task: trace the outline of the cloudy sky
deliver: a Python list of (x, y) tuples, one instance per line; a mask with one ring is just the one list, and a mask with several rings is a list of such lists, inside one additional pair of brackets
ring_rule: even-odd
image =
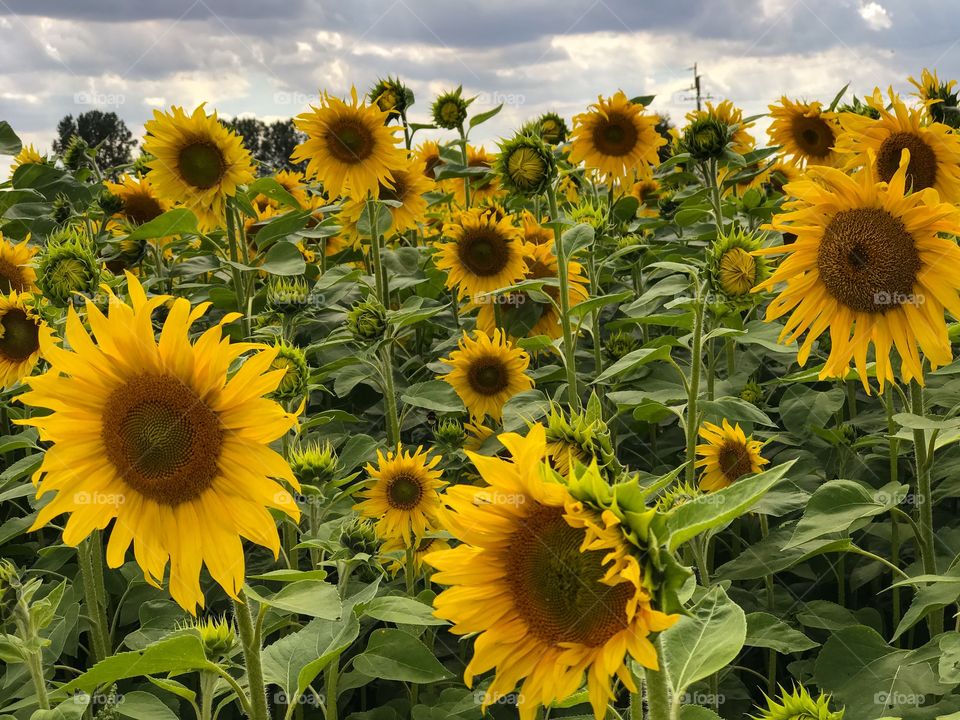
[(319, 89), (342, 95), (354, 84), (366, 90), (379, 75), (398, 74), (417, 94), (412, 120), (425, 122), (433, 95), (462, 83), (478, 112), (503, 102), (504, 110), (495, 120), (477, 129), (476, 140), (489, 143), (530, 117), (551, 109), (571, 118), (602, 93), (656, 94), (653, 108), (679, 121), (690, 107), (691, 64), (699, 62), (705, 92), (719, 100), (729, 98), (753, 115), (782, 94), (828, 101), (848, 81), (859, 94), (883, 84), (908, 92), (907, 78), (926, 66), (939, 68), (941, 76), (960, 78), (960, 16), (954, 0), (473, 0), (283, 0), (0, 0), (0, 118), (9, 121), (24, 140), (48, 149), (59, 117), (97, 107), (118, 112), (137, 135), (154, 108), (178, 104), (192, 107), (205, 100), (223, 116), (251, 114), (267, 119), (293, 116), (315, 101)]

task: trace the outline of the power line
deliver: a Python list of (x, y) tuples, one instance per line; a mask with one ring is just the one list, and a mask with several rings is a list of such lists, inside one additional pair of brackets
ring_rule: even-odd
[(694, 80), (693, 85), (684, 90), (694, 91), (695, 95), (682, 98), (685, 101), (696, 100), (696, 108), (698, 112), (702, 110), (702, 100), (708, 100), (713, 99), (713, 95), (702, 95), (702, 89), (701, 76), (698, 72), (698, 64), (695, 62), (692, 67), (687, 69), (693, 71), (694, 75)]

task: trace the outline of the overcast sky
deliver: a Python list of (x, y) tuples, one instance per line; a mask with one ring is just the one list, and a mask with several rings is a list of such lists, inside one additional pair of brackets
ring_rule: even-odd
[(690, 107), (691, 64), (699, 62), (705, 91), (718, 100), (729, 98), (753, 115), (782, 94), (828, 101), (847, 82), (859, 93), (890, 84), (908, 93), (907, 77), (927, 66), (938, 68), (942, 77), (960, 78), (960, 4), (952, 0), (425, 0), (0, 0), (0, 118), (9, 121), (24, 140), (48, 150), (58, 118), (97, 107), (118, 112), (138, 137), (153, 108), (179, 104), (191, 108), (205, 100), (224, 117), (250, 113), (268, 120), (301, 113), (322, 89), (342, 95), (354, 84), (364, 91), (382, 74), (398, 74), (417, 94), (412, 121), (426, 121), (434, 94), (462, 83), (467, 94), (480, 96), (473, 106), (476, 113), (504, 101), (504, 112), (476, 132), (476, 140), (489, 143), (538, 113), (553, 109), (568, 118), (602, 95), (622, 89), (629, 95), (656, 94), (653, 108), (679, 122)]

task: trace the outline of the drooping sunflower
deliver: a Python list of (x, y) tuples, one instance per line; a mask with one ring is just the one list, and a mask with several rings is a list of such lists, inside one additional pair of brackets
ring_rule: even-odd
[(889, 95), (892, 110), (887, 110), (883, 95), (877, 88), (873, 95), (866, 98), (866, 103), (880, 115), (875, 119), (852, 113), (843, 113), (838, 117), (844, 132), (838, 139), (836, 150), (848, 154), (847, 169), (857, 168), (872, 162), (874, 173), (881, 181), (890, 182), (899, 167), (903, 150), (909, 150), (911, 160), (907, 173), (907, 185), (916, 191), (934, 187), (944, 201), (960, 202), (960, 136), (954, 134), (948, 126), (935, 122), (927, 122), (921, 109), (907, 107), (891, 88)]
[(478, 296), (510, 285), (522, 279), (527, 269), (525, 261), (526, 251), (521, 232), (507, 217), (498, 220), (493, 214), (482, 209), (474, 209), (460, 213), (455, 224), (445, 225), (443, 232), (446, 240), (436, 244), (438, 251), (435, 260), (437, 268), (447, 271), (446, 286), (451, 289), (457, 288), (459, 298)]
[(689, 123), (709, 118), (718, 122), (730, 128), (729, 139), (731, 143), (730, 148), (738, 154), (743, 154), (753, 150), (756, 141), (748, 131), (755, 124), (751, 122), (743, 123), (742, 109), (735, 107), (730, 100), (725, 100), (715, 106), (708, 101), (704, 110), (695, 110), (687, 113), (686, 118)]
[(478, 330), (473, 340), (465, 333), (458, 345), (459, 349), (451, 353), (449, 358), (442, 359), (453, 368), (441, 378), (450, 384), (461, 398), (470, 413), (472, 419), (481, 423), (487, 414), (498, 422), (501, 418), (503, 406), (511, 397), (534, 386), (533, 380), (524, 373), (529, 365), (529, 355), (523, 350), (514, 346), (500, 330), (494, 330), (492, 336)]
[(814, 341), (829, 327), (831, 351), (819, 377), (845, 377), (852, 359), (868, 394), (867, 355), (873, 344), (879, 385), (895, 380), (889, 352), (895, 347), (901, 359), (900, 376), (906, 383), (913, 379), (923, 382), (918, 345), (934, 369), (953, 360), (943, 309), (960, 318), (960, 250), (954, 241), (937, 236), (941, 232), (955, 232), (959, 216), (954, 206), (939, 201), (936, 192), (906, 192), (910, 153), (908, 149), (889, 184), (877, 182), (872, 155), (862, 171), (851, 177), (836, 169), (818, 167), (808, 171), (811, 179), (788, 184), (786, 192), (797, 199), (789, 204), (790, 211), (774, 217), (773, 228), (797, 236), (792, 244), (757, 251), (764, 254), (788, 254), (770, 278), (757, 286), (755, 291), (770, 290), (782, 282), (787, 285), (767, 309), (767, 321), (791, 314), (779, 337), (791, 343), (807, 332), (798, 354), (798, 362), (805, 365)]
[(5, 239), (0, 234), (0, 294), (7, 294), (12, 291), (20, 293), (37, 291), (36, 281), (38, 276), (32, 262), (39, 251), (39, 248), (28, 246), (29, 238), (16, 245)]
[(170, 208), (170, 203), (158, 196), (151, 180), (152, 175), (139, 177), (124, 175), (116, 182), (105, 181), (106, 188), (121, 201), (122, 205), (117, 215), (133, 225), (140, 225), (150, 221), (162, 214)]
[[(522, 291), (504, 294), (491, 301), (483, 302), (478, 305), (477, 327), (489, 334), (497, 327), (495, 305), (499, 307), (503, 326), (510, 329), (514, 327), (511, 316), (516, 316), (521, 325), (530, 326), (522, 336), (546, 335), (552, 339), (559, 338), (563, 332), (559, 308), (560, 304), (560, 290), (558, 286), (546, 285), (541, 289), (553, 302), (538, 302), (528, 293)], [(526, 264), (528, 268), (523, 280), (558, 279), (558, 263), (551, 244), (527, 245)], [(568, 299), (571, 308), (589, 298), (588, 281), (579, 262), (568, 261), (568, 274), (569, 284)]]
[(798, 165), (822, 165), (835, 166), (840, 158), (834, 149), (840, 129), (836, 114), (823, 110), (819, 102), (792, 101), (783, 95), (779, 104), (769, 105), (772, 122), (767, 131), (773, 144), (782, 146), (782, 152)]
[(146, 135), (143, 142), (143, 150), (155, 158), (147, 163), (150, 170), (150, 181), (158, 196), (168, 202), (181, 204), (193, 211), (197, 216), (201, 230), (210, 230), (219, 226), (224, 218), (226, 199), (236, 194), (238, 187), (254, 180), (254, 170), (250, 154), (243, 145), (241, 136), (225, 127), (218, 119), (216, 113), (208, 115), (202, 103), (189, 116), (181, 107), (172, 107), (170, 114), (155, 109), (153, 119), (145, 123)]
[(0, 295), (0, 387), (7, 389), (32, 372), (41, 355), (41, 347), (53, 343), (53, 333), (49, 326), (39, 316), (34, 309), (31, 295), (12, 291), (7, 295)]
[[(129, 305), (110, 292), (107, 317), (88, 299), (85, 309), (94, 333), (88, 334), (74, 308), (67, 310), (66, 335), (70, 350), (43, 342), (42, 351), (52, 369), (27, 381), (31, 389), (20, 397), (27, 406), (51, 410), (52, 414), (29, 417), (21, 422), (38, 427), (42, 441), (52, 443), (36, 476), (38, 498), (54, 491), (54, 497), (41, 508), (32, 530), (43, 526), (60, 514), (69, 513), (62, 540), (71, 547), (115, 519), (105, 557), (110, 568), (122, 566), (130, 543), (147, 582), (158, 587), (170, 562), (169, 590), (174, 599), (192, 614), (205, 603), (199, 580), (202, 564), (230, 596), (236, 597), (244, 582), (243, 537), (279, 553), (278, 530), (267, 508), (279, 510), (297, 521), (300, 513), (292, 496), (275, 480), (283, 480), (299, 491), (299, 486), (286, 461), (268, 446), (296, 423), (296, 417), (263, 396), (276, 388), (284, 373), (267, 371), (277, 351), (266, 346), (231, 342), (223, 336), (223, 324), (237, 317), (229, 314), (190, 343), (189, 330), (207, 311), (209, 302), (193, 308), (186, 299), (161, 295), (148, 298), (136, 278), (128, 273)], [(163, 303), (170, 309), (157, 342), (152, 323), (152, 314)], [(228, 369), (249, 350), (256, 350), (231, 378)]]
[(348, 194), (354, 199), (364, 199), (369, 195), (378, 193), (379, 187), (392, 187), (392, 172), (403, 168), (406, 158), (405, 153), (395, 145), (397, 128), (387, 126), (389, 115), (375, 104), (368, 105), (359, 101), (357, 91), (352, 88), (352, 102), (348, 103), (324, 92), (320, 107), (311, 106), (311, 111), (298, 115), (294, 121), (295, 126), (307, 135), (307, 140), (296, 147), (291, 158), (296, 162), (307, 161), (307, 175), (319, 178), (330, 198)]
[(601, 513), (575, 499), (545, 464), (545, 433), (542, 425), (533, 426), (526, 438), (510, 432), (499, 437), (512, 456), (510, 460), (467, 453), (487, 485), (483, 486), (457, 485), (447, 489), (443, 500), (449, 511), (442, 516), (447, 530), (462, 543), (453, 549), (428, 554), (424, 561), (437, 569), (432, 580), (448, 587), (434, 599), (435, 615), (453, 623), (452, 632), (458, 635), (476, 634), (473, 656), (463, 676), (469, 687), (476, 676), (493, 669), (494, 677), (482, 700), (484, 709), (520, 686), (516, 695), (521, 720), (533, 720), (539, 706), (547, 706), (576, 692), (585, 679), (595, 718), (602, 719), (613, 696), (612, 681), (615, 676), (631, 691), (636, 689), (626, 662), (628, 654), (644, 667), (658, 669), (659, 661), (649, 634), (668, 629), (679, 617), (655, 610), (641, 582), (641, 567), (611, 512)]
[(727, 487), (742, 477), (759, 472), (769, 461), (760, 454), (762, 443), (746, 436), (739, 424), (732, 426), (727, 419), (723, 419), (722, 427), (705, 421), (699, 428), (699, 435), (705, 442), (695, 447), (699, 457), (694, 466), (704, 469), (699, 484), (700, 491), (714, 491)]
[(605, 100), (602, 96), (587, 111), (574, 117), (570, 162), (576, 164), (584, 162), (587, 167), (614, 178), (622, 178), (633, 172), (659, 163), (658, 148), (667, 143), (656, 130), (657, 116), (644, 114), (644, 106), (631, 102), (621, 90)]
[(407, 545), (426, 534), (428, 528), (436, 527), (437, 517), (441, 507), (439, 491), (444, 485), (441, 471), (436, 468), (441, 459), (438, 454), (430, 458), (421, 446), (412, 453), (400, 448), (385, 455), (378, 449), (376, 466), (369, 464), (365, 467), (370, 479), (369, 487), (357, 494), (365, 499), (354, 507), (363, 516), (376, 521), (376, 532), (380, 538), (397, 540)]

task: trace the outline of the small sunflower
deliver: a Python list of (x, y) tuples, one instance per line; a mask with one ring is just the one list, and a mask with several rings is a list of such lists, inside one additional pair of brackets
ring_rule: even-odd
[(956, 80), (941, 81), (936, 72), (925, 68), (922, 72), (920, 82), (910, 76), (909, 81), (919, 90), (916, 94), (923, 103), (932, 119), (956, 128), (960, 125), (960, 112), (958, 112), (958, 93), (955, 89), (957, 85)]
[(357, 494), (365, 499), (354, 507), (361, 515), (375, 521), (377, 536), (386, 539), (408, 543), (425, 535), (429, 527), (435, 527), (441, 506), (438, 492), (443, 487), (442, 472), (436, 468), (441, 458), (437, 454), (431, 458), (420, 446), (412, 453), (398, 447), (397, 452), (390, 451), (385, 455), (378, 450), (376, 466), (369, 464), (365, 467), (370, 479), (369, 487)]
[[(450, 544), (446, 538), (429, 535), (416, 539), (413, 558), (415, 571), (418, 573), (422, 571), (424, 563), (424, 559), (427, 554), (450, 549)], [(393, 538), (383, 541), (380, 550), (389, 562), (387, 568), (394, 576), (405, 569), (405, 554), (409, 545), (401, 539)]]
[[(263, 396), (275, 389), (284, 373), (267, 371), (277, 351), (249, 343), (232, 343), (223, 336), (223, 324), (236, 318), (229, 314), (190, 342), (190, 329), (207, 311), (209, 302), (193, 308), (186, 299), (160, 295), (149, 298), (135, 277), (127, 273), (130, 304), (120, 301), (109, 289), (109, 314), (105, 317), (91, 300), (85, 306), (93, 332), (91, 336), (72, 307), (67, 311), (66, 336), (70, 350), (45, 342), (40, 347), (52, 369), (27, 380), (30, 390), (19, 397), (27, 406), (53, 411), (21, 421), (38, 428), (41, 440), (50, 444), (36, 477), (38, 498), (53, 492), (54, 496), (40, 509), (32, 531), (64, 513), (69, 513), (62, 540), (71, 547), (114, 520), (105, 557), (110, 568), (121, 567), (130, 544), (147, 581), (158, 588), (170, 563), (169, 591), (175, 600), (192, 614), (205, 603), (199, 580), (202, 564), (229, 595), (236, 598), (244, 582), (243, 537), (279, 553), (279, 538), (269, 507), (298, 519), (300, 513), (292, 496), (274, 478), (300, 489), (286, 461), (268, 446), (294, 426), (297, 418)], [(159, 340), (155, 339), (152, 315), (162, 305), (169, 307)], [(229, 368), (249, 350), (257, 351), (228, 379)]]
[(633, 171), (659, 164), (658, 149), (667, 142), (656, 132), (657, 116), (644, 114), (644, 106), (631, 102), (621, 90), (606, 100), (602, 97), (585, 112), (574, 117), (570, 162), (576, 164), (584, 162), (587, 167), (614, 178), (623, 178)]
[(762, 443), (746, 436), (739, 424), (732, 426), (725, 418), (720, 426), (705, 421), (699, 429), (699, 435), (706, 442), (695, 447), (699, 457), (694, 466), (704, 469), (699, 484), (700, 491), (713, 491), (725, 488), (744, 476), (759, 472), (769, 461), (761, 456)]
[(376, 194), (380, 187), (392, 187), (392, 172), (402, 168), (406, 159), (403, 151), (396, 146), (396, 128), (387, 128), (388, 114), (375, 105), (360, 104), (355, 87), (352, 91), (352, 102), (348, 103), (324, 93), (320, 107), (311, 107), (311, 111), (298, 115), (294, 121), (295, 126), (307, 135), (307, 140), (296, 147), (291, 158), (296, 162), (307, 161), (307, 175), (319, 178), (330, 198), (348, 194), (352, 199), (364, 199), (370, 194)]
[(740, 306), (751, 306), (757, 297), (751, 294), (753, 288), (768, 277), (769, 272), (766, 260), (754, 254), (762, 246), (762, 238), (756, 234), (742, 229), (736, 229), (719, 236), (710, 248), (707, 258), (707, 265), (712, 286), (727, 301)]
[(689, 112), (686, 116), (688, 123), (694, 123), (699, 120), (712, 119), (728, 127), (729, 131), (728, 139), (732, 151), (741, 155), (753, 150), (756, 142), (747, 130), (753, 126), (753, 122), (743, 123), (742, 110), (734, 106), (730, 100), (724, 100), (716, 106), (707, 101), (705, 110), (696, 110)]
[(498, 219), (491, 213), (478, 208), (460, 213), (456, 223), (444, 227), (445, 241), (436, 244), (438, 251), (435, 262), (437, 268), (447, 271), (446, 286), (451, 289), (456, 288), (460, 299), (481, 295), (509, 286), (523, 279), (527, 269), (525, 258), (526, 253), (521, 231), (512, 224), (509, 218)]
[(569, 129), (564, 119), (556, 113), (552, 112), (548, 112), (541, 115), (533, 124), (537, 132), (544, 142), (553, 145), (557, 145), (565, 143), (569, 134)]
[(770, 290), (782, 282), (787, 285), (767, 309), (767, 321), (791, 314), (779, 337), (790, 343), (807, 333), (798, 353), (798, 362), (805, 365), (815, 340), (830, 328), (830, 353), (819, 377), (845, 377), (852, 359), (868, 393), (867, 356), (870, 344), (874, 346), (877, 377), (882, 391), (885, 382), (895, 380), (889, 353), (895, 347), (901, 359), (901, 379), (923, 381), (918, 345), (934, 369), (953, 360), (943, 309), (960, 318), (960, 250), (954, 240), (941, 237), (937, 233), (957, 231), (958, 215), (955, 206), (940, 202), (936, 192), (906, 192), (911, 157), (908, 149), (888, 184), (877, 182), (871, 155), (863, 170), (851, 177), (833, 168), (815, 168), (807, 172), (811, 179), (788, 184), (786, 192), (797, 199), (789, 204), (789, 211), (774, 218), (773, 228), (797, 236), (792, 244), (757, 251), (764, 254), (788, 254), (771, 277), (756, 287), (755, 291)]
[(452, 549), (427, 554), (425, 562), (437, 569), (431, 580), (448, 587), (434, 599), (435, 615), (452, 622), (455, 635), (476, 635), (473, 656), (464, 673), (465, 684), (472, 686), (476, 676), (492, 670), (495, 675), (482, 700), (484, 709), (520, 685), (516, 694), (520, 720), (533, 720), (538, 708), (573, 695), (585, 681), (595, 717), (602, 720), (614, 695), (612, 686), (615, 676), (629, 691), (637, 691), (627, 663), (627, 654), (644, 667), (658, 669), (659, 659), (649, 635), (670, 628), (680, 617), (655, 610), (641, 582), (641, 566), (612, 513), (602, 513), (576, 499), (544, 463), (546, 444), (543, 425), (535, 425), (525, 438), (512, 433), (499, 436), (512, 459), (468, 454), (485, 482), (485, 486), (455, 485), (444, 493), (444, 526), (461, 544)]
[(848, 154), (847, 169), (861, 167), (872, 162), (874, 173), (880, 181), (890, 182), (899, 167), (903, 150), (909, 150), (910, 162), (907, 172), (907, 185), (916, 191), (932, 188), (936, 189), (943, 201), (960, 202), (960, 138), (942, 123), (927, 123), (921, 109), (908, 108), (893, 91), (889, 91), (891, 110), (887, 110), (883, 95), (878, 88), (865, 102), (879, 114), (878, 120), (851, 113), (842, 113), (839, 119), (844, 131), (837, 143), (837, 151)]
[(170, 203), (159, 197), (151, 179), (154, 175), (139, 177), (124, 175), (116, 183), (107, 181), (105, 185), (110, 193), (120, 199), (121, 206), (116, 215), (126, 220), (132, 225), (141, 225), (154, 219), (170, 208)]
[(819, 102), (792, 101), (783, 95), (779, 104), (769, 106), (772, 122), (767, 132), (773, 144), (782, 146), (782, 152), (791, 157), (792, 161), (800, 166), (809, 165), (821, 165), (836, 166), (839, 157), (834, 148), (840, 128), (835, 113), (823, 111)]
[[(496, 201), (500, 195), (501, 186), (496, 174), (492, 171), (497, 157), (491, 154), (482, 146), (478, 147), (468, 146), (467, 153), (467, 166), (473, 168), (489, 168), (491, 172), (484, 176), (471, 176), (470, 183), (471, 202), (474, 206)], [(454, 200), (456, 204), (462, 207), (466, 205), (465, 187), (462, 179), (450, 179), (447, 183), (454, 195)]]
[(369, 102), (376, 104), (379, 109), (387, 113), (387, 122), (394, 120), (400, 121), (406, 111), (413, 103), (413, 92), (398, 79), (389, 76), (378, 80), (368, 93)]
[(533, 388), (533, 380), (524, 373), (529, 365), (529, 356), (524, 350), (514, 347), (501, 331), (495, 329), (492, 336), (478, 330), (473, 340), (465, 333), (458, 345), (458, 349), (442, 360), (451, 366), (451, 371), (440, 377), (453, 387), (476, 422), (481, 422), (488, 415), (498, 422), (501, 418), (503, 406), (514, 395)]
[(423, 173), (430, 181), (436, 181), (435, 169), (443, 163), (440, 145), (434, 141), (425, 141), (418, 146), (415, 150), (415, 157), (423, 163)]
[(528, 210), (524, 210), (521, 219), (524, 242), (529, 245), (551, 245), (555, 239), (554, 233), (550, 228), (542, 226), (541, 222), (547, 222), (546, 217), (541, 221), (537, 219), (535, 215)]
[(11, 291), (8, 295), (0, 295), (0, 388), (9, 388), (31, 373), (41, 356), (41, 347), (54, 343), (52, 330), (38, 315), (34, 309), (32, 296)]
[(47, 158), (39, 153), (39, 151), (31, 144), (22, 147), (19, 153), (15, 157), (10, 169), (11, 173), (14, 172), (23, 165), (34, 164), (46, 164)]
[(7, 294), (13, 290), (19, 293), (34, 292), (38, 289), (36, 285), (37, 275), (32, 263), (40, 249), (28, 246), (29, 238), (16, 245), (5, 239), (0, 234), (0, 294)]
[[(423, 195), (434, 187), (435, 183), (427, 178), (422, 160), (410, 159), (392, 171), (392, 186), (380, 186), (379, 191), (379, 199), (402, 203), (399, 207), (388, 205), (380, 209), (381, 214), (389, 213), (392, 219), (391, 232), (395, 234), (401, 234), (408, 230), (417, 228), (419, 223), (426, 220), (427, 202)], [(366, 199), (352, 199), (345, 203), (340, 216), (346, 227), (355, 228), (366, 208)], [(359, 232), (354, 233), (355, 241), (361, 239)]]
[(242, 137), (227, 128), (218, 120), (216, 113), (208, 115), (202, 103), (189, 116), (181, 107), (172, 107), (170, 114), (155, 110), (154, 119), (144, 123), (147, 132), (142, 149), (154, 157), (147, 165), (151, 168), (150, 181), (158, 196), (167, 202), (183, 204), (197, 215), (201, 230), (210, 230), (220, 225), (224, 217), (226, 199), (236, 194), (238, 187), (254, 180), (254, 170), (250, 154), (243, 145)]

